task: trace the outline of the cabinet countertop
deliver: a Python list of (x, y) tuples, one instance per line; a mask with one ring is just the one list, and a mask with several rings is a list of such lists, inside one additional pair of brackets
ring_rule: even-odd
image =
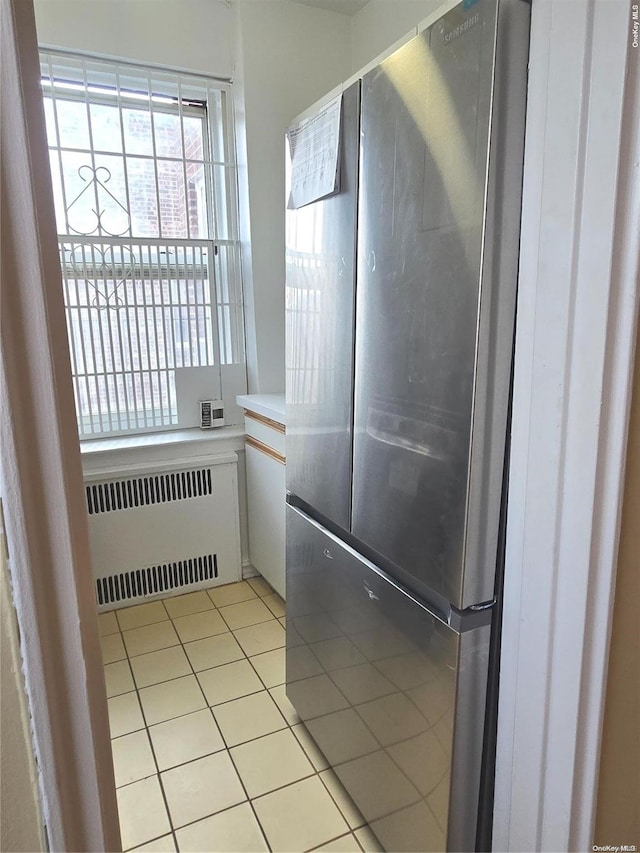
[(251, 411), (270, 419), (280, 424), (285, 425), (285, 396), (283, 392), (278, 394), (263, 394), (241, 395), (236, 397), (237, 404), (248, 411)]

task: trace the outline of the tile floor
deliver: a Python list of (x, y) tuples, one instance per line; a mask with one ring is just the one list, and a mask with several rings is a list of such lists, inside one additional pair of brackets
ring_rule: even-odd
[(380, 847), (284, 695), (284, 603), (261, 577), (254, 579), (105, 613), (99, 616), (123, 849), (151, 851), (277, 851), (378, 851)]

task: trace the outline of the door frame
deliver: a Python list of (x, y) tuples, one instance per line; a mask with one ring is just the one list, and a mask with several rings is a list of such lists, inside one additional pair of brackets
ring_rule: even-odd
[(589, 850), (592, 845), (599, 762), (636, 333), (640, 246), (639, 97), (640, 51), (632, 47), (630, 2), (623, 0), (540, 0), (533, 3), (515, 364), (494, 818), (494, 850)]
[(2, 217), (1, 243), (2, 309), (0, 316), (0, 497), (6, 535), (11, 594), (19, 628), (22, 668), (29, 709), (24, 728), (30, 731), (37, 769), (44, 837), (50, 850), (83, 851), (121, 850), (103, 670), (73, 393), (40, 79), (40, 72), (33, 5), (29, 0), (0, 0), (0, 71), (2, 174), (0, 189)]

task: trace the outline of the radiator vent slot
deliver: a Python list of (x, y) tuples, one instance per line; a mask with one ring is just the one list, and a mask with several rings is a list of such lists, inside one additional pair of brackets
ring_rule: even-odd
[(205, 496), (212, 494), (212, 477), (210, 468), (188, 471), (179, 471), (95, 484), (86, 484), (87, 510), (91, 515)]
[(218, 578), (217, 554), (208, 555), (181, 560), (100, 578), (96, 579), (96, 587), (98, 604), (103, 605), (125, 600), (148, 596)]

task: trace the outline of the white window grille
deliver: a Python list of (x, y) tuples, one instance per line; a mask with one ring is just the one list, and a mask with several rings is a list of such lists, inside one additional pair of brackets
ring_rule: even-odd
[(238, 372), (228, 368), (244, 364), (244, 329), (236, 198), (236, 172), (229, 84), (198, 77), (111, 63), (78, 55), (50, 52), (41, 54), (42, 80), (76, 406), (81, 437), (90, 437), (134, 431), (151, 431), (194, 425), (197, 414), (194, 397), (229, 399), (245, 389), (238, 386)]

